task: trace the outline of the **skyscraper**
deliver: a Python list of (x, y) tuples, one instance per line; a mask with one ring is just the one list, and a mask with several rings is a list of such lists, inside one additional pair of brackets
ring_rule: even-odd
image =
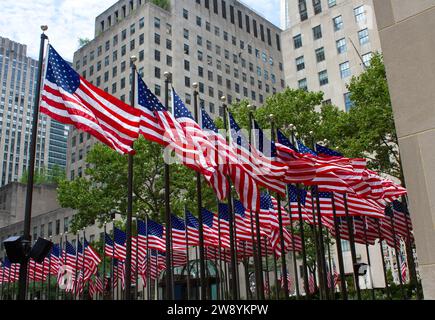
[(349, 93), (346, 87), (352, 77), (362, 73), (372, 57), (373, 53), (381, 51), (379, 35), (373, 8), (373, 0), (282, 0), (282, 8), (287, 10), (282, 16), (283, 22), (287, 28), (282, 35), (284, 68), (286, 84), (292, 88), (298, 88), (311, 91), (324, 91), (324, 103), (331, 103), (347, 111), (352, 105)]
[[(173, 87), (189, 107), (192, 103), (193, 94), (192, 83), (199, 83), (199, 101), (213, 117), (222, 116), (220, 97), (226, 95), (229, 103), (239, 100), (247, 99), (258, 105), (263, 104), (266, 97), (285, 88), (281, 48), (281, 30), (259, 14), (235, 0), (186, 0), (168, 1), (168, 6), (162, 8), (148, 1), (140, 1), (120, 0), (96, 18), (94, 39), (75, 53), (73, 67), (86, 78), (94, 84), (124, 101), (129, 102), (130, 57), (134, 55), (138, 57), (137, 68), (149, 87), (162, 99), (164, 95), (164, 71), (173, 73)], [(73, 130), (70, 135), (69, 144), (68, 173), (70, 178), (81, 176), (84, 172), (86, 153), (96, 141), (84, 133)]]
[[(18, 181), (26, 170), (28, 165), (35, 90), (37, 79), (37, 73), (38, 61), (27, 56), (27, 46), (22, 44), (0, 37), (0, 69), (1, 91), (0, 114), (0, 144), (2, 149), (0, 153), (0, 170), (1, 186), (14, 181)], [(66, 154), (68, 127), (40, 114), (36, 152), (36, 161), (35, 165), (37, 169), (51, 169), (56, 166), (60, 168), (66, 168)]]

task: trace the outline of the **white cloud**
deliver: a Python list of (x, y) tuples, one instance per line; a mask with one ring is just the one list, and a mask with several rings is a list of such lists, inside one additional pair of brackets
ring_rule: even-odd
[[(0, 35), (28, 46), (28, 54), (34, 58), (38, 58), (39, 43), (41, 30), (40, 25), (48, 25), (49, 29), (47, 33), (51, 42), (59, 53), (66, 59), (72, 60), (74, 51), (78, 49), (78, 38), (88, 38), (92, 39), (94, 36), (94, 29), (95, 17), (118, 1), (116, 0), (1, 0), (0, 5), (0, 10), (2, 14), (0, 21)], [(242, 0), (243, 2), (257, 11), (277, 25), (279, 25), (279, 4), (280, 0)]]
[(2, 14), (2, 19), (0, 19), (0, 35), (28, 46), (28, 54), (34, 58), (38, 58), (39, 43), (41, 30), (40, 25), (48, 25), (49, 29), (46, 34), (49, 36), (50, 41), (64, 58), (71, 60), (74, 52), (78, 47), (78, 38), (94, 38), (94, 25), (95, 17), (116, 2), (116, 0), (9, 0), (2, 0), (0, 5)]
[(280, 22), (280, 0), (243, 0), (239, 1), (247, 5), (252, 8), (263, 16), (270, 21), (276, 25), (279, 26)]

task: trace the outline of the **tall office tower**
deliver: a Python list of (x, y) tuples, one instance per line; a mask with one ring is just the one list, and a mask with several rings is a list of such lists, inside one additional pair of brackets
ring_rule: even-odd
[[(1, 91), (0, 118), (0, 144), (1, 148), (0, 157), (0, 170), (1, 186), (19, 180), (28, 167), (35, 89), (37, 78), (38, 61), (27, 56), (27, 46), (0, 36), (0, 69)], [(50, 119), (44, 115), (40, 115), (36, 153), (36, 169), (50, 169), (56, 166), (66, 168), (66, 155), (68, 127)]]
[(286, 84), (292, 88), (300, 88), (312, 91), (324, 91), (324, 103), (331, 103), (347, 111), (352, 105), (348, 91), (346, 87), (352, 77), (360, 74), (369, 63), (373, 53), (381, 51), (378, 29), (374, 13), (372, 0), (282, 0), (285, 4), (281, 5), (287, 9), (287, 29), (283, 32), (282, 39), (283, 55)]
[[(247, 99), (260, 106), (268, 96), (285, 88), (281, 49), (281, 30), (256, 12), (236, 0), (178, 0), (168, 1), (168, 8), (162, 8), (148, 1), (134, 0), (120, 0), (96, 18), (94, 39), (75, 53), (73, 67), (93, 84), (129, 103), (130, 56), (134, 55), (138, 57), (137, 68), (149, 87), (163, 100), (164, 92), (164, 71), (173, 73), (173, 87), (189, 107), (192, 103), (193, 92), (192, 85), (195, 81), (199, 84), (199, 94), (200, 102), (213, 117), (222, 116), (220, 97), (226, 95), (229, 103), (237, 100)], [(84, 173), (86, 153), (96, 141), (85, 133), (72, 129), (69, 140), (68, 173), (71, 179)]]

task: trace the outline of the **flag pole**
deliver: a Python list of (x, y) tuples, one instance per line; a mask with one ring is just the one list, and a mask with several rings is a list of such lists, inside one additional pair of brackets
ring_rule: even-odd
[[(264, 286), (262, 269), (261, 239), (260, 230), (260, 226), (258, 208), (255, 212), (256, 235), (257, 241), (256, 246), (257, 244), (257, 250), (254, 250), (254, 262), (257, 293), (257, 299), (261, 300), (265, 300), (264, 290)], [(249, 157), (251, 158), (252, 132), (253, 112), (256, 108), (254, 105), (248, 105), (249, 111)], [(253, 240), (253, 247), (255, 247), (255, 244)], [(252, 221), (252, 209), (251, 212), (250, 210)], [(248, 163), (252, 162), (250, 158)]]
[(289, 214), (290, 222), (290, 229), (292, 240), (292, 248), (293, 262), (293, 266), (295, 278), (295, 286), (297, 299), (299, 300), (301, 297), (300, 298), (299, 280), (297, 268), (297, 261), (296, 256), (295, 239), (294, 228), (293, 223), (291, 206), (290, 193), (288, 186), (287, 186)]
[[(302, 249), (302, 259), (303, 273), (303, 277), (305, 296), (308, 297), (310, 296), (309, 291), (309, 284), (308, 275), (307, 262), (305, 242), (305, 236), (303, 219), (302, 214), (301, 196), (301, 192), (299, 188), (299, 184), (296, 184), (296, 192), (298, 207), (299, 230), (300, 235), (301, 239)], [(295, 134), (296, 126), (290, 123), (289, 128), (291, 132), (291, 141), (294, 147), (295, 145)]]
[(406, 196), (402, 195), (402, 202), (404, 206), (404, 214), (406, 222), (407, 236), (406, 246), (408, 265), (410, 270), (411, 280), (415, 285), (416, 287), (417, 298), (418, 300), (422, 300), (423, 298), (418, 281), (417, 277), (416, 268), (413, 252), (413, 242), (411, 238), (411, 231), (409, 227), (409, 223), (411, 223), (407, 201)]
[(189, 249), (189, 245), (188, 226), (187, 207), (186, 200), (188, 199), (184, 199), (185, 203), (185, 209), (184, 207), (185, 217), (185, 239), (187, 258), (187, 263), (186, 267), (187, 277), (187, 300), (190, 300), (190, 266)]
[(397, 241), (395, 228), (393, 218), (393, 213), (391, 213), (390, 218), (390, 223), (393, 233), (393, 239), (395, 254), (396, 262), (397, 266), (397, 270), (399, 281), (400, 286), (403, 299), (406, 300), (407, 298), (403, 285), (403, 281), (401, 273), (401, 265), (399, 259), (397, 247), (398, 247)]
[(391, 301), (391, 295), (388, 281), (386, 268), (386, 264), (383, 250), (382, 243), (383, 239), (380, 226), (380, 222), (378, 218), (376, 221), (379, 240), (379, 244), (380, 252), (382, 260), (383, 272), (386, 290), (387, 292), (387, 296)]
[[(125, 272), (125, 300), (131, 300), (131, 281), (132, 259), (132, 227), (133, 205), (133, 179), (134, 171), (133, 173), (134, 161), (133, 154), (129, 152), (128, 157), (128, 180), (127, 185), (128, 189), (127, 200), (127, 208), (126, 231), (126, 249)], [(130, 60), (131, 74), (130, 102), (130, 105), (134, 108), (136, 104), (135, 92), (136, 80), (136, 67), (135, 63), (137, 60), (137, 56), (131, 56)]]
[(337, 224), (338, 220), (336, 213), (335, 199), (334, 192), (332, 192), (331, 200), (332, 204), (334, 224), (336, 244), (337, 250), (338, 261), (339, 267), (340, 279), (341, 295), (343, 300), (347, 300), (348, 298), (348, 294), (346, 285), (346, 281), (344, 265), (342, 247), (341, 242), (340, 229), (338, 223)]
[[(205, 265), (204, 242), (204, 238), (202, 208), (202, 186), (201, 175), (198, 171), (196, 174), (196, 180), (197, 202), (197, 210), (199, 226), (199, 252), (200, 274), (200, 284), (201, 300), (207, 300), (206, 290), (205, 273)], [(199, 85), (195, 82), (192, 86), (193, 87), (194, 109), (194, 116), (195, 120), (199, 125), (199, 121), (198, 98), (199, 94), (198, 89)]]
[[(267, 239), (268, 238), (264, 237), (265, 253), (266, 275), (266, 279), (268, 286), (268, 299), (270, 299), (271, 290), (270, 285), (269, 269), (268, 260), (267, 240)], [(263, 271), (263, 270), (260, 270), (262, 275)], [(259, 258), (260, 259), (262, 259), (261, 255)], [(264, 291), (263, 294), (265, 294)]]
[(19, 280), (18, 287), (18, 300), (26, 300), (27, 286), (27, 276), (29, 257), (27, 256), (30, 251), (31, 239), (30, 231), (31, 227), (32, 203), (33, 193), (34, 176), (36, 152), (37, 134), (39, 115), (39, 107), (42, 78), (42, 71), (44, 55), (45, 40), (49, 39), (44, 33), (48, 30), (48, 26), (41, 26), (42, 33), (41, 36), (39, 56), (37, 78), (34, 103), (32, 131), (30, 149), (30, 154), (28, 176), (26, 193), (26, 197), (24, 217), (24, 225), (22, 245), (26, 256), (20, 264)]
[[(319, 255), (320, 260), (319, 263), (319, 282), (321, 289), (321, 294), (323, 290), (323, 295), (324, 299), (328, 299), (327, 289), (327, 285), (328, 281), (327, 280), (326, 267), (325, 250), (323, 232), (323, 226), (320, 203), (319, 189), (318, 185), (315, 189), (317, 210), (318, 225), (319, 233), (318, 231), (319, 250), (320, 248)], [(310, 134), (312, 139), (312, 145), (313, 149), (317, 154), (316, 145), (314, 138), (314, 132), (310, 130)]]
[(345, 211), (346, 218), (347, 222), (349, 237), (351, 253), (353, 269), (354, 279), (354, 284), (356, 291), (358, 300), (361, 300), (361, 293), (359, 283), (359, 276), (357, 268), (357, 263), (355, 245), (353, 223), (352, 217), (350, 217), (348, 209), (347, 198), (347, 194), (345, 193), (344, 192), (343, 196)]
[[(236, 271), (237, 266), (235, 254), (236, 239), (234, 239), (233, 204), (232, 197), (232, 193), (230, 179), (227, 177), (228, 182), (230, 186), (228, 189), (227, 199), (229, 212), (228, 216), (229, 222), (229, 229), (230, 244), (231, 268), (230, 272), (231, 278), (231, 298), (234, 300), (239, 300), (238, 291), (237, 269)], [(223, 104), (224, 116), (224, 127), (226, 134), (226, 139), (228, 136), (228, 131), (227, 116), (228, 112), (226, 103), (227, 97), (222, 95), (221, 100)]]
[(376, 300), (374, 285), (373, 283), (372, 268), (371, 260), (369, 250), (369, 246), (367, 234), (367, 229), (366, 218), (365, 216), (362, 220), (364, 225), (364, 237), (366, 250), (367, 260), (368, 265), (369, 269), (370, 280), (371, 286), (372, 300)]
[[(282, 272), (281, 276), (283, 280), (284, 286), (285, 299), (289, 299), (289, 290), (287, 278), (287, 274), (286, 257), (284, 242), (284, 228), (282, 220), (281, 199), (281, 194), (277, 192), (276, 195), (277, 199), (278, 213), (279, 233), (280, 235), (281, 257), (281, 264)], [(274, 116), (272, 113), (270, 116), (272, 136), (272, 141), (276, 141), (276, 134)]]
[[(173, 300), (172, 279), (172, 263), (171, 259), (172, 253), (171, 254), (172, 230), (171, 216), (170, 197), (170, 169), (169, 165), (165, 161), (164, 170), (165, 194), (164, 198), (165, 202), (165, 213), (166, 235), (166, 295), (166, 300)], [(168, 112), (169, 109), (169, 85), (172, 81), (172, 75), (169, 71), (164, 73), (165, 81), (165, 107)]]

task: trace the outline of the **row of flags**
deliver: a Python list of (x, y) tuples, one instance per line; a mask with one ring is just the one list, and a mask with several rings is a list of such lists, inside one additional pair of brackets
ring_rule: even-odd
[[(397, 199), (407, 193), (404, 188), (366, 168), (366, 160), (345, 157), (336, 151), (317, 144), (310, 149), (301, 141), (287, 138), (280, 130), (272, 133), (272, 139), (268, 138), (254, 118), (249, 120), (253, 134), (247, 137), (230, 112), (224, 112), (225, 132), (221, 134), (207, 112), (202, 107), (196, 120), (172, 87), (172, 113), (168, 110), (150, 90), (136, 71), (133, 105), (128, 105), (93, 85), (81, 76), (49, 45), (41, 96), (40, 110), (57, 121), (75, 126), (121, 154), (134, 154), (133, 143), (141, 136), (173, 152), (181, 163), (201, 174), (213, 189), (219, 201), (223, 202), (230, 193), (230, 182), (234, 187), (239, 200), (234, 199), (231, 207), (220, 202), (217, 214), (203, 208), (200, 214), (204, 225), (200, 226), (197, 218), (186, 211), (184, 219), (173, 215), (168, 227), (150, 220), (137, 222), (137, 236), (132, 238), (132, 251), (127, 253), (127, 235), (115, 227), (113, 237), (105, 235), (104, 255), (113, 258), (113, 279), (118, 278), (124, 287), (127, 255), (131, 255), (133, 281), (139, 273), (145, 283), (148, 276), (157, 277), (166, 267), (166, 261), (174, 261), (170, 267), (186, 265), (188, 248), (199, 244), (199, 229), (204, 228), (205, 255), (209, 259), (232, 260), (234, 248), (237, 261), (254, 255), (255, 248), (281, 256), (289, 251), (301, 251), (304, 245), (299, 236), (289, 232), (293, 220), (301, 220), (313, 225), (324, 224), (334, 236), (338, 229), (342, 238), (349, 237), (352, 231), (356, 242), (373, 243), (378, 238), (397, 247), (397, 239), (411, 237), (406, 208), (401, 208)], [(100, 257), (86, 241), (75, 248), (67, 242), (64, 249), (59, 247), (60, 265), (73, 275), (69, 290), (80, 293), (88, 281), (90, 289), (98, 291), (101, 287), (97, 278)], [(36, 280), (43, 281), (46, 274), (44, 262), (41, 266), (31, 262), (30, 267)], [(166, 259), (166, 227), (169, 228), (171, 243), (170, 259)], [(349, 224), (340, 223), (347, 215), (352, 218), (353, 230), (348, 230)], [(288, 209), (281, 205), (281, 197), (288, 197)], [(288, 289), (284, 264), (282, 285)], [(47, 261), (50, 274), (52, 265), (52, 252)], [(230, 228), (234, 216), (234, 231)], [(57, 272), (59, 280), (64, 278)], [(105, 287), (105, 277), (101, 285)], [(269, 192), (277, 194), (275, 198)], [(266, 241), (257, 241), (259, 237)]]
[(406, 193), (405, 189), (367, 169), (365, 159), (353, 159), (344, 157), (339, 153), (318, 144), (314, 151), (298, 140), (295, 145), (278, 129), (276, 141), (268, 139), (254, 118), (251, 125), (254, 133), (248, 140), (232, 115), (228, 113), (229, 140), (220, 133), (207, 112), (203, 108), (198, 123), (172, 88), (172, 113), (166, 109), (137, 74), (137, 93), (134, 106), (128, 105), (89, 83), (71, 68), (49, 44), (40, 111), (63, 123), (71, 124), (79, 129), (88, 132), (102, 142), (120, 153), (134, 153), (132, 146), (140, 134), (149, 140), (171, 148), (183, 164), (202, 174), (221, 201), (225, 199), (228, 192), (230, 178), (243, 205), (256, 212), (260, 207), (261, 187), (285, 196), (287, 184), (302, 183), (307, 186), (317, 186), (319, 192), (327, 192), (348, 193), (355, 201), (366, 202), (369, 208), (381, 215), (376, 209)]
[[(57, 276), (58, 284), (68, 292), (82, 294), (87, 283), (89, 283), (89, 294), (100, 293), (107, 287), (107, 279), (99, 276), (98, 267), (103, 260), (93, 247), (84, 239), (83, 245), (79, 240), (75, 248), (69, 241), (64, 241), (64, 248), (60, 245), (54, 245), (49, 256), (41, 263), (30, 260), (28, 276), (31, 281), (46, 281), (49, 276)], [(153, 280), (159, 277), (161, 272), (166, 269), (166, 247), (165, 243), (166, 227), (152, 220), (137, 220), (137, 236), (132, 238), (132, 282), (136, 281), (136, 275), (140, 275), (145, 285), (149, 279)], [(203, 208), (204, 226), (204, 241), (206, 248), (206, 259), (230, 262), (229, 219), (228, 205), (220, 204), (218, 214)], [(199, 245), (199, 223), (197, 218), (187, 210), (184, 219), (172, 214), (172, 253), (173, 267), (184, 266), (187, 262), (187, 251), (191, 248)], [(276, 199), (263, 192), (260, 213), (260, 234), (265, 241), (261, 242), (263, 256), (268, 252), (279, 256), (281, 252), (278, 229)], [(253, 255), (256, 233), (250, 214), (250, 210), (246, 210), (238, 200), (234, 200), (235, 216), (235, 236), (238, 262)], [(126, 233), (115, 227), (112, 236), (106, 233), (104, 243), (103, 254), (113, 259), (113, 277), (111, 285), (116, 287), (120, 281), (123, 288), (125, 284)], [(376, 220), (370, 217), (361, 218), (356, 215), (353, 219), (355, 242), (373, 244), (376, 239), (385, 239), (389, 245), (388, 238), (385, 232), (388, 232), (388, 219)], [(0, 279), (2, 283), (18, 281), (19, 264), (13, 264), (6, 258), (2, 265)], [(289, 232), (285, 229), (284, 238), (285, 247), (284, 252), (301, 250), (301, 240), (295, 234), (293, 240)], [(328, 269), (328, 286), (335, 289), (338, 279), (338, 275), (334, 264), (332, 277)], [(403, 220), (402, 206), (395, 204), (394, 220), (398, 226)], [(329, 228), (332, 235), (335, 236), (334, 224), (330, 216), (324, 215), (322, 219), (325, 226)], [(341, 239), (349, 239), (347, 225), (339, 220)], [(401, 267), (402, 279), (406, 279), (407, 268), (405, 259), (401, 256)], [(285, 225), (291, 224), (291, 215), (282, 207)], [(374, 221), (381, 221), (387, 223), (386, 227), (375, 230)], [(316, 218), (307, 213), (305, 223), (316, 224)], [(280, 282), (283, 286), (286, 277), (290, 288), (291, 282), (289, 272), (284, 276)], [(402, 235), (398, 235), (398, 240), (404, 239)], [(63, 277), (67, 274), (71, 275), (70, 279)], [(310, 278), (310, 289), (314, 280)]]

